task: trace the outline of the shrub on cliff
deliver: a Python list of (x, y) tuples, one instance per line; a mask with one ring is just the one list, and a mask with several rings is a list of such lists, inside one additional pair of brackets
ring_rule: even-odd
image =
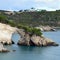
[(14, 21), (12, 20), (7, 20), (7, 23), (12, 26), (15, 27), (16, 25)]
[(40, 36), (42, 35), (42, 33), (40, 29), (33, 28), (32, 31), (32, 33), (37, 35)]
[(35, 34), (39, 36), (43, 35), (42, 34), (41, 30), (40, 29), (32, 28), (34, 27), (25, 26), (20, 24), (19, 23), (17, 27), (20, 28), (24, 29), (26, 33), (29, 33), (31, 35)]

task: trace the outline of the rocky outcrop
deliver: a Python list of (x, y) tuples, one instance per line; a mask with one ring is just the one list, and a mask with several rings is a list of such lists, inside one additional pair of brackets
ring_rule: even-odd
[(0, 43), (4, 44), (5, 45), (9, 45), (14, 44), (14, 41), (12, 39), (13, 34), (16, 33), (20, 34), (21, 38), (22, 37), (26, 34), (25, 33), (23, 29), (19, 29), (15, 27), (11, 27), (11, 26), (6, 24), (0, 23)]
[(0, 43), (7, 45), (8, 44), (9, 45), (14, 43), (11, 38), (12, 38), (12, 34), (17, 31), (15, 30), (18, 28), (12, 27), (9, 25), (0, 23)]
[(31, 41), (37, 46), (57, 46), (59, 44), (57, 44), (51, 40), (47, 38), (34, 35), (31, 37)]
[(28, 33), (25, 32), (24, 29), (19, 29), (15, 27), (11, 27), (10, 25), (0, 23), (0, 43), (7, 45), (8, 43), (8, 45), (13, 44), (15, 43), (12, 41), (12, 37), (13, 33), (18, 32), (16, 33), (20, 34), (21, 37), (19, 41), (18, 40), (18, 45), (22, 45), (33, 46), (58, 46), (58, 44), (57, 44), (51, 40), (42, 36), (43, 37), (38, 36), (33, 34), (32, 36)]
[(47, 38), (34, 35), (30, 36), (29, 34), (25, 34), (24, 38), (22, 38), (18, 41), (18, 45), (22, 45), (31, 46), (58, 46), (58, 44), (57, 44), (53, 41)]
[(0, 43), (0, 52), (9, 52), (9, 50), (7, 50), (7, 49), (2, 46), (4, 45)]
[(41, 30), (42, 31), (56, 31), (53, 27), (47, 26), (41, 26), (37, 27), (34, 27)]
[(21, 37), (17, 44), (20, 45), (25, 45), (29, 46), (30, 45), (29, 41), (30, 43), (30, 38), (29, 34), (25, 34), (25, 35)]

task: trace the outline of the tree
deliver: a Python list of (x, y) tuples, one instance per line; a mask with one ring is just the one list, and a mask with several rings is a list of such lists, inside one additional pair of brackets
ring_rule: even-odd
[(23, 10), (19, 10), (19, 12), (23, 12)]
[(35, 9), (33, 6), (31, 9)]
[(46, 10), (41, 10), (41, 12), (46, 12)]

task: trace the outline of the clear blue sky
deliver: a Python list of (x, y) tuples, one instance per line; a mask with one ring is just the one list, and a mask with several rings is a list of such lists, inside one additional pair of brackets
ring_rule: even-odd
[(31, 9), (29, 8), (33, 7), (37, 9), (42, 9), (51, 10), (55, 10), (60, 9), (60, 0), (0, 0), (0, 10), (14, 10), (27, 9)]

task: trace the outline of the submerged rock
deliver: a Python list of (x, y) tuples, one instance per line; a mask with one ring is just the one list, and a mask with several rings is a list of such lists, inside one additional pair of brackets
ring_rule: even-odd
[(14, 52), (17, 50), (12, 50)]

